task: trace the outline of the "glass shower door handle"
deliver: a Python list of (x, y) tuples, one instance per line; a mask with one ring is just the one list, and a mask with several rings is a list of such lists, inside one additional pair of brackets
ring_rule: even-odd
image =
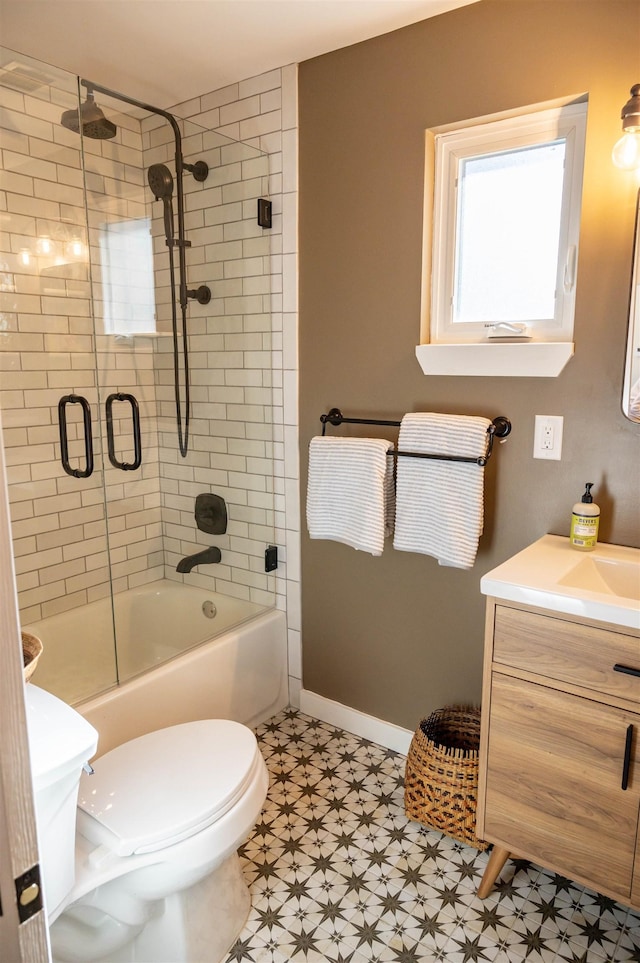
[[(141, 441), (139, 408), (137, 400), (131, 393), (113, 393), (107, 397), (105, 405), (108, 451), (109, 460), (115, 468), (125, 471), (135, 470), (140, 466), (142, 458), (141, 453)], [(112, 409), (114, 401), (120, 401), (127, 402), (131, 405), (134, 448), (134, 461), (130, 463), (118, 460), (115, 453)]]
[[(87, 478), (92, 474), (94, 465), (90, 407), (86, 399), (82, 396), (71, 394), (61, 397), (58, 406), (58, 415), (62, 465), (65, 472), (70, 475), (77, 478)], [(85, 469), (72, 468), (69, 463), (67, 422), (66, 417), (66, 404), (80, 404), (82, 408), (84, 429), (85, 457)]]

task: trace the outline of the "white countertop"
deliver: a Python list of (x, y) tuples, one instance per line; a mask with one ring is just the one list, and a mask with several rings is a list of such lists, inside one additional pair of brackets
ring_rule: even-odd
[(635, 573), (629, 566), (638, 566), (638, 584), (640, 588), (640, 549), (599, 543), (594, 552), (580, 552), (573, 548), (566, 537), (546, 535), (481, 578), (481, 591), (485, 595), (548, 609), (553, 611), (640, 629), (640, 603), (637, 598), (616, 593), (597, 577), (583, 579), (575, 573), (579, 564), (579, 573), (589, 567), (582, 564), (587, 557), (596, 562), (600, 560), (611, 568), (621, 564), (635, 585)]

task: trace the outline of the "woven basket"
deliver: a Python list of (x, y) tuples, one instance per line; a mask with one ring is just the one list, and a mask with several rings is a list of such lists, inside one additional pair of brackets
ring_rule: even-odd
[(480, 731), (480, 708), (471, 706), (448, 706), (433, 713), (421, 722), (412, 739), (406, 765), (404, 803), (407, 816), (480, 850), (485, 850), (488, 844), (476, 837), (476, 815), (478, 784), (478, 754)]
[(34, 672), (43, 649), (42, 641), (35, 636), (24, 632), (22, 634), (23, 666), (24, 679), (27, 683)]

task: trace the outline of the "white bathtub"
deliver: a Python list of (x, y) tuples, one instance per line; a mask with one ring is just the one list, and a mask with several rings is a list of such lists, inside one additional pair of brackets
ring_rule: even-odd
[[(229, 718), (254, 727), (287, 705), (286, 627), (283, 612), (164, 579), (114, 597), (120, 685), (116, 683), (111, 604), (107, 598), (23, 627), (43, 641), (44, 650), (32, 681), (75, 706), (100, 732), (99, 755), (133, 737), (169, 725), (201, 718)], [(204, 614), (203, 607), (210, 611), (212, 602), (217, 611), (213, 619)]]

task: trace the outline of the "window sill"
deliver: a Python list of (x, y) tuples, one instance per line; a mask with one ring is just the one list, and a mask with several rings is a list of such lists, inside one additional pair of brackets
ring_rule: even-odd
[(423, 344), (416, 346), (416, 356), (425, 375), (508, 377), (557, 377), (574, 354), (574, 344), (569, 342), (529, 342), (523, 343), (505, 342), (493, 343)]
[(128, 332), (122, 331), (105, 333), (104, 336), (113, 338), (119, 342), (130, 342), (134, 339), (142, 338), (147, 339), (155, 339), (168, 338), (172, 337), (172, 332), (148, 330), (149, 331), (142, 331)]

